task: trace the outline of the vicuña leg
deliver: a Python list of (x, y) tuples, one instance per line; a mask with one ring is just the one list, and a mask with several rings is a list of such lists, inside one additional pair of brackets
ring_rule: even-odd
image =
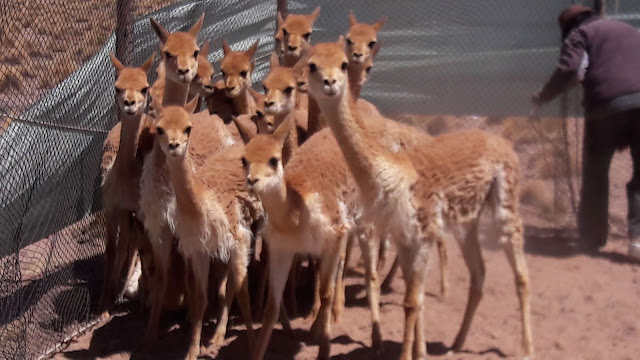
[(328, 359), (330, 354), (331, 308), (333, 304), (338, 266), (340, 259), (340, 255), (344, 253), (348, 234), (344, 233), (341, 237), (336, 246), (323, 256), (320, 262), (320, 288), (321, 306), (315, 321), (310, 330), (310, 337), (319, 343), (319, 350), (318, 359)]
[(443, 238), (439, 238), (437, 244), (439, 255), (440, 273), (441, 287), (441, 291), (440, 295), (441, 299), (446, 298), (449, 289), (448, 276), (448, 255), (447, 251), (446, 244)]
[(99, 310), (103, 319), (109, 318), (109, 309), (112, 305), (114, 294), (114, 285), (115, 281), (113, 272), (117, 255), (118, 220), (116, 211), (110, 210), (105, 212), (106, 231), (105, 242), (105, 257), (104, 272), (101, 296), (99, 303)]
[(230, 266), (225, 266), (221, 275), (221, 279), (218, 285), (217, 291), (219, 312), (217, 318), (216, 330), (214, 336), (211, 341), (211, 344), (218, 345), (222, 345), (225, 338), (230, 308), (230, 304), (226, 304), (229, 297), (229, 290), (231, 286), (231, 282), (229, 281), (230, 271), (231, 271)]
[(424, 334), (417, 331), (423, 329), (422, 318), (423, 314), (424, 290), (424, 284), (426, 276), (428, 255), (430, 248), (430, 244), (423, 244), (420, 249), (398, 249), (398, 260), (402, 269), (406, 286), (406, 290), (404, 306), (405, 310), (405, 331), (404, 338), (400, 360), (423, 359), (426, 357), (426, 343), (424, 340)]
[(270, 248), (269, 253), (269, 291), (268, 300), (263, 319), (262, 326), (258, 340), (252, 359), (255, 360), (262, 360), (266, 351), (274, 325), (278, 316), (279, 311), (285, 286), (293, 260), (295, 254), (277, 249)]
[(382, 339), (379, 314), (380, 288), (377, 267), (379, 251), (380, 242), (375, 238), (370, 237), (371, 233), (370, 228), (363, 232), (364, 236), (358, 236), (365, 264), (365, 279), (367, 287), (367, 296), (371, 310), (372, 326), (372, 348), (376, 351), (381, 351)]
[[(520, 303), (522, 326), (522, 345), (525, 356), (530, 357), (534, 354), (532, 336), (530, 325), (530, 303), (528, 274), (523, 249), (522, 231), (519, 231), (512, 235), (511, 239), (505, 242), (503, 246), (510, 264), (514, 272), (517, 291)], [(518, 218), (518, 223), (520, 222)]]
[(190, 343), (188, 353), (186, 359), (191, 360), (197, 360), (200, 351), (201, 335), (203, 320), (208, 298), (208, 289), (210, 262), (210, 256), (205, 252), (194, 254), (189, 261), (191, 266), (187, 271), (193, 272), (194, 280), (194, 288), (190, 291), (193, 297), (190, 301), (192, 308), (189, 313), (191, 326)]
[(460, 351), (463, 345), (469, 330), (471, 322), (482, 296), (485, 277), (485, 269), (478, 238), (478, 224), (477, 220), (469, 224), (467, 229), (466, 236), (462, 245), (462, 253), (470, 273), (470, 284), (468, 301), (465, 312), (462, 324), (452, 347), (453, 351)]
[[(154, 285), (152, 289), (154, 290), (151, 295), (151, 309), (144, 340), (145, 345), (149, 347), (153, 346), (157, 341), (159, 324), (162, 307), (167, 285), (167, 273), (169, 268), (171, 252), (173, 247), (173, 240), (172, 236), (160, 237), (163, 235), (152, 234), (152, 239), (161, 239), (153, 249), (154, 261), (155, 269), (153, 279)], [(167, 230), (165, 233), (169, 233)]]
[(250, 308), (250, 303), (247, 270), (248, 255), (246, 251), (239, 250), (235, 252), (230, 261), (230, 270), (232, 289), (232, 294), (227, 293), (228, 298), (227, 303), (230, 308), (233, 296), (237, 292), (237, 298), (241, 313), (244, 319), (247, 330), (248, 342), (250, 353), (253, 349), (255, 341), (253, 330), (252, 320)]

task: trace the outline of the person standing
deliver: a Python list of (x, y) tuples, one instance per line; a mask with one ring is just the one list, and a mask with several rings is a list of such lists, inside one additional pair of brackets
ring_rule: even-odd
[(578, 84), (582, 82), (585, 118), (584, 141), (582, 159), (582, 182), (578, 218), (578, 230), (587, 250), (597, 251), (607, 243), (608, 230), (609, 169), (614, 152), (629, 147), (633, 164), (633, 175), (626, 187), (628, 204), (628, 226), (629, 242), (628, 255), (640, 261), (640, 32), (630, 25), (623, 22), (607, 19), (595, 14), (591, 8), (576, 4), (562, 10), (558, 19), (562, 34), (563, 43), (559, 60), (555, 70), (543, 88), (532, 96), (533, 111), (537, 112), (538, 107)]

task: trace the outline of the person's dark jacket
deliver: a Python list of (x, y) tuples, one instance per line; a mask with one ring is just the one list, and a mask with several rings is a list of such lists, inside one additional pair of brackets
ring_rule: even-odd
[(640, 106), (640, 32), (630, 25), (622, 22), (594, 16), (587, 19), (569, 33), (564, 42), (558, 64), (554, 73), (538, 95), (541, 103), (549, 101), (582, 80), (584, 95), (583, 104), (587, 113), (600, 112), (612, 106), (631, 108)]

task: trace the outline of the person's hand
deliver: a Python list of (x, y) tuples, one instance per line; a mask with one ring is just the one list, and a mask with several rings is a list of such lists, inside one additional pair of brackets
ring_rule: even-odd
[(540, 100), (540, 96), (538, 92), (537, 92), (532, 95), (531, 99), (531, 103), (530, 116), (533, 117), (537, 117), (541, 103)]

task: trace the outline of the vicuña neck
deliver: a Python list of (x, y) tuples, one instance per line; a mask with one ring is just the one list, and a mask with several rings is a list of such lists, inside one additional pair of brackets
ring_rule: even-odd
[(298, 225), (296, 220), (298, 217), (299, 211), (296, 207), (294, 196), (295, 195), (294, 191), (288, 188), (283, 180), (276, 186), (271, 187), (261, 193), (260, 199), (268, 216), (271, 226), (277, 229), (291, 229)]
[(298, 61), (299, 61), (300, 57), (293, 55), (287, 55), (285, 54), (282, 59), (282, 66), (287, 67), (294, 67)]
[(313, 96), (308, 96), (308, 115), (307, 138), (318, 132), (327, 126), (324, 120), (324, 116), (321, 116), (321, 111), (318, 103)]
[(362, 72), (365, 71), (363, 64), (353, 62), (349, 62), (348, 67), (348, 77), (349, 85), (353, 98), (357, 100), (360, 98), (361, 90), (362, 90), (361, 79)]
[(190, 83), (186, 82), (175, 81), (166, 76), (162, 105), (164, 107), (172, 105), (182, 106), (186, 105), (188, 100), (189, 94)]
[(318, 103), (342, 151), (346, 161), (360, 189), (367, 194), (374, 194), (379, 192), (376, 166), (383, 163), (382, 159), (386, 151), (378, 142), (367, 134), (364, 122), (359, 116), (354, 99), (349, 90), (345, 89), (344, 93), (335, 98), (329, 99), (323, 97)]
[(202, 208), (200, 201), (203, 187), (195, 178), (195, 172), (191, 161), (187, 152), (182, 158), (167, 157), (166, 161), (168, 166), (172, 184), (176, 197), (177, 210), (186, 216), (194, 218), (203, 216)]
[(254, 114), (256, 107), (255, 101), (247, 89), (243, 90), (237, 97), (232, 98), (232, 102), (235, 114), (237, 116), (245, 114)]
[(120, 171), (133, 171), (136, 167), (136, 158), (140, 132), (143, 125), (142, 116), (142, 111), (133, 115), (128, 115), (124, 114), (121, 118), (121, 129), (119, 147), (114, 164)]

